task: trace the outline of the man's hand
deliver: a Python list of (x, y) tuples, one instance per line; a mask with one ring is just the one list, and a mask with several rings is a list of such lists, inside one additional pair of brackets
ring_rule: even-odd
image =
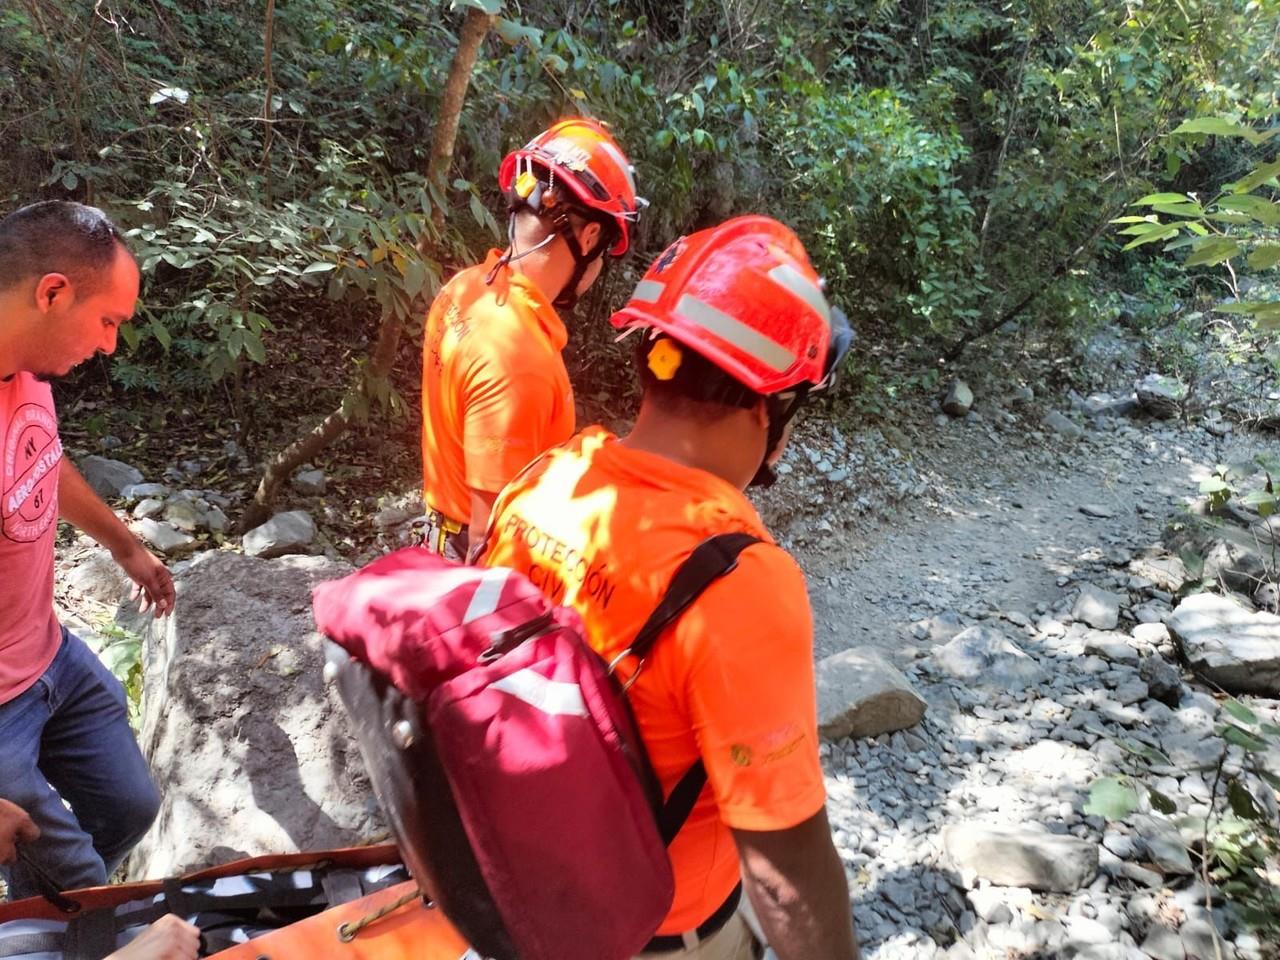
[(60, 517), (83, 531), (107, 549), (136, 585), (132, 596), (139, 599), (142, 613), (152, 607), (156, 616), (163, 616), (172, 611), (175, 597), (172, 577), (161, 561), (149, 552), (127, 527), (90, 487), (69, 459), (64, 458), (60, 465), (58, 501)]
[(162, 617), (173, 610), (175, 599), (175, 591), (172, 575), (162, 561), (145, 548), (140, 542), (134, 539), (130, 547), (122, 554), (113, 554), (115, 560), (128, 575), (135, 585), (131, 593), (131, 599), (139, 599), (140, 613), (152, 608), (156, 617)]
[(15, 804), (0, 798), (0, 864), (8, 864), (14, 862), (17, 856), (17, 844), (33, 842), (39, 838), (40, 830), (26, 812)]
[(126, 946), (108, 955), (105, 960), (196, 960), (199, 953), (199, 929), (176, 915), (167, 914), (155, 922)]

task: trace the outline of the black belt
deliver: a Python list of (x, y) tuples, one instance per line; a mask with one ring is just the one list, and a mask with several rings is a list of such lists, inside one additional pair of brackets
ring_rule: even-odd
[[(706, 940), (723, 928), (737, 910), (741, 897), (742, 887), (740, 882), (720, 907), (706, 920), (693, 931), (699, 942)], [(657, 935), (649, 941), (641, 952), (646, 953), (672, 952), (686, 949), (685, 934)]]

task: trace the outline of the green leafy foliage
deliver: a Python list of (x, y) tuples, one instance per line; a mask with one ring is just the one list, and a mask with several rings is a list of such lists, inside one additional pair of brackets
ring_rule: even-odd
[[(1158, 195), (1124, 226), (1123, 243), (1147, 252), (1185, 240), (1193, 262), (1274, 269), (1280, 243), (1235, 236), (1240, 217), (1273, 228), (1278, 217), (1265, 182), (1276, 173), (1270, 153), (1218, 180), (1232, 185), (1213, 203), (1190, 174), (1211, 140), (1231, 138), (1258, 152), (1274, 149), (1274, 1), (1157, 0), (1121, 7), (1105, 3), (994, 5), (978, 0), (941, 0), (909, 15), (891, 4), (814, 4), (796, 0), (760, 5), (604, 0), (581, 9), (535, 0), (516, 7), (493, 0), (295, 0), (275, 6), (270, 82), (264, 67), (263, 7), (245, 0), (200, 6), (169, 0), (114, 0), (94, 6), (17, 4), (0, 8), (0, 72), (21, 81), (0, 89), (13, 122), (0, 176), (14, 201), (40, 192), (99, 201), (128, 223), (147, 265), (146, 311), (114, 376), (129, 388), (206, 391), (211, 383), (241, 383), (253, 365), (288, 362), (272, 352), (277, 336), (305, 329), (362, 349), (377, 319), (391, 310), (413, 330), (439, 280), (501, 236), (494, 171), (505, 152), (557, 117), (579, 112), (610, 122), (636, 167), (640, 189), (652, 202), (638, 230), (632, 272), (679, 234), (749, 211), (775, 215), (797, 229), (835, 298), (855, 319), (867, 343), (949, 339), (986, 328), (1017, 304), (1021, 323), (1066, 326), (1095, 318), (1087, 262), (1098, 223), (1136, 193)], [(498, 15), (475, 70), (446, 190), (431, 190), (420, 180), (458, 27), (468, 7)], [(438, 262), (420, 261), (411, 247), (436, 211), (449, 213), (444, 236), (427, 236)], [(1264, 303), (1253, 316), (1280, 322)]]
[[(1205, 875), (1237, 909), (1242, 917), (1264, 940), (1280, 935), (1280, 821), (1277, 816), (1276, 792), (1280, 790), (1280, 776), (1267, 768), (1268, 755), (1280, 748), (1280, 726), (1263, 721), (1252, 707), (1237, 699), (1224, 700), (1214, 733), (1222, 746), (1216, 771), (1210, 771), (1215, 788), (1209, 799), (1209, 814), (1200, 819), (1180, 818), (1184, 837), (1194, 830), (1200, 838), (1190, 849)], [(1092, 782), (1084, 812), (1111, 820), (1123, 820), (1144, 808), (1144, 800), (1158, 813), (1176, 817), (1179, 807), (1176, 799), (1164, 795), (1149, 784), (1156, 779), (1150, 765), (1170, 766), (1170, 760), (1153, 748), (1127, 751), (1132, 759), (1130, 772), (1100, 778)]]
[[(1280, 326), (1280, 300), (1242, 300), (1234, 280), (1241, 261), (1256, 272), (1269, 271), (1280, 263), (1280, 199), (1275, 192), (1276, 178), (1280, 173), (1280, 160), (1254, 160), (1254, 169), (1241, 179), (1224, 184), (1217, 196), (1205, 204), (1193, 193), (1152, 193), (1133, 202), (1134, 207), (1151, 207), (1150, 215), (1118, 217), (1111, 222), (1122, 225), (1119, 235), (1132, 237), (1122, 249), (1129, 250), (1149, 243), (1165, 242), (1163, 251), (1188, 250), (1183, 262), (1186, 267), (1208, 267), (1229, 264), (1234, 300), (1217, 305), (1217, 311), (1253, 317), (1259, 329), (1270, 330)], [(1280, 128), (1256, 129), (1230, 117), (1198, 117), (1181, 123), (1172, 133), (1189, 137), (1222, 137), (1242, 139), (1255, 148), (1261, 148), (1275, 138)]]
[(143, 687), (142, 642), (138, 635), (121, 627), (112, 621), (105, 621), (96, 625), (95, 630), (85, 635), (86, 644), (94, 651), (107, 668), (120, 682), (125, 690), (130, 724), (135, 731), (140, 730)]

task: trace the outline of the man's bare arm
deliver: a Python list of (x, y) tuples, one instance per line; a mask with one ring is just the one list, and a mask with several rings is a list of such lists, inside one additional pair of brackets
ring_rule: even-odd
[(848, 889), (843, 867), (835, 850), (825, 809), (791, 829), (776, 831), (733, 831), (744, 869), (744, 886), (770, 946), (781, 960), (858, 960), (859, 953), (853, 926)]

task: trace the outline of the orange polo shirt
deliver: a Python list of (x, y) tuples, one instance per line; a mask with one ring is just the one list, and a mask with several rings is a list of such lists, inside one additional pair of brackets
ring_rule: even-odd
[(653, 767), (666, 795), (699, 757), (708, 769), (709, 784), (670, 849), (676, 883), (674, 907), (657, 933), (679, 933), (698, 927), (726, 899), (740, 879), (740, 864), (730, 828), (761, 831), (789, 829), (817, 813), (826, 801), (817, 738), (812, 619), (803, 575), (791, 557), (773, 543), (754, 508), (740, 491), (715, 476), (624, 445), (602, 428), (592, 427), (553, 451), (499, 495), (484, 565), (513, 567), (527, 575), (556, 602), (576, 609), (583, 617), (592, 647), (608, 661), (625, 648), (658, 603), (674, 571), (702, 540), (717, 533), (745, 531), (765, 541), (744, 550), (736, 569), (712, 585), (659, 640), (628, 695)]
[(561, 353), (567, 341), (567, 331), (548, 299), (535, 285), (507, 266), (500, 269), (491, 285), (484, 282), (501, 252), (493, 249), (484, 263), (462, 271), (443, 287), (430, 308), (425, 327), (422, 388), (424, 497), (429, 506), (465, 526), (471, 518), (471, 489), (495, 493), (538, 454), (572, 436), (575, 420), (572, 390)]

